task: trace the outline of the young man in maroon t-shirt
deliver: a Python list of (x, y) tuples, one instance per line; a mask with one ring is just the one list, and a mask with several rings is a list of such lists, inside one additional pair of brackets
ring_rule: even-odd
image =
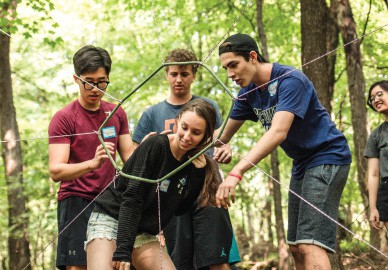
[[(109, 83), (109, 75), (111, 67), (111, 59), (108, 52), (101, 48), (88, 45), (82, 48), (74, 55), (73, 61), (75, 72), (74, 79), (80, 90), (79, 98), (69, 104), (54, 115), (49, 126), (49, 163), (50, 175), (54, 182), (60, 182), (60, 187), (58, 193), (58, 237), (57, 260), (56, 264), (58, 268), (71, 270), (86, 269), (86, 255), (84, 249), (84, 244), (88, 220), (94, 205), (87, 206), (95, 197), (112, 179), (115, 173), (114, 168), (95, 133), (116, 105), (101, 100)], [(102, 130), (102, 136), (111, 155), (115, 158), (117, 150), (124, 163), (134, 150), (129, 130), (127, 117), (123, 109), (119, 108)]]

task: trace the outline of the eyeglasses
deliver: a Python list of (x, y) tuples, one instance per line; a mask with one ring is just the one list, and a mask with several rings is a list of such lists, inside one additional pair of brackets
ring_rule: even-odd
[(99, 88), (101, 90), (105, 90), (108, 86), (110, 82), (108, 81), (101, 81), (96, 83), (92, 82), (81, 81), (81, 82), (86, 90), (91, 90), (95, 87)]
[(376, 93), (376, 95), (370, 97), (369, 102), (371, 104), (378, 99), (379, 100), (381, 99), (384, 94), (384, 92), (382, 91), (380, 91)]

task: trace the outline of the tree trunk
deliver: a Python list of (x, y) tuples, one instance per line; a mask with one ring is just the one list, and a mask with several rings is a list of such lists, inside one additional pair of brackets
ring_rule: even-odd
[[(274, 204), (276, 231), (278, 243), (279, 266), (278, 270), (289, 270), (289, 265), (288, 261), (290, 257), (287, 246), (286, 241), (282, 210), (281, 187), (279, 184), (275, 183), (272, 186), (272, 192), (274, 200)], [(263, 4), (264, 0), (256, 0), (257, 10), (257, 18), (258, 32), (261, 48), (261, 52), (264, 57), (269, 61), (269, 56), (267, 48), (266, 38), (266, 34), (264, 30), (263, 20), (262, 16), (263, 12)], [(271, 154), (271, 172), (273, 177), (279, 181), (280, 181), (279, 162), (276, 148)]]
[(263, 19), (262, 17), (263, 5), (264, 0), (256, 0), (257, 10), (257, 25), (258, 25), (257, 29), (259, 37), (259, 39), (261, 47), (261, 52), (265, 59), (269, 60), (269, 57), (267, 47), (267, 41), (266, 34), (264, 30)]
[[(362, 199), (365, 210), (368, 206), (367, 173), (367, 159), (363, 157), (363, 154), (368, 136), (368, 131), (369, 127), (367, 117), (365, 93), (365, 84), (362, 66), (362, 59), (359, 40), (355, 42), (351, 43), (345, 47), (346, 63), (347, 64), (346, 69), (347, 74), (350, 99), (353, 130), (354, 152), (356, 158), (357, 170), (357, 178)], [(344, 45), (357, 38), (356, 25), (353, 16), (350, 4), (348, 0), (332, 0), (332, 9), (337, 19)], [(380, 248), (381, 237), (377, 231), (371, 228), (370, 233), (370, 240), (372, 245), (378, 248)]]
[(326, 57), (321, 58), (309, 64), (310, 61), (314, 60), (323, 55), (327, 52), (326, 44), (327, 40), (327, 23), (329, 15), (325, 0), (300, 0), (301, 6), (301, 22), (302, 44), (302, 64), (308, 64), (303, 67), (303, 71), (313, 83), (318, 94), (319, 100), (329, 113), (331, 115), (332, 107), (331, 103), (332, 95), (329, 90), (329, 77), (326, 75), (328, 71), (328, 58)]
[[(339, 44), (339, 29), (336, 20), (332, 15), (332, 13), (328, 10), (327, 30), (326, 41), (326, 52), (330, 52), (337, 48)], [(332, 53), (327, 56), (327, 64), (328, 72), (327, 70), (328, 85), (327, 94), (329, 98), (331, 106), (332, 104), (333, 96), (334, 92), (334, 88), (336, 81), (335, 75), (336, 53)], [(332, 112), (332, 119), (336, 119), (335, 118)]]
[[(10, 37), (0, 32), (0, 91), (1, 107), (0, 111), (1, 115), (1, 133), (2, 145), (2, 156), (4, 161), (5, 171), (5, 177), (8, 190), (8, 202), (9, 208), (8, 213), (9, 225), (8, 249), (9, 255), (9, 269), (13, 270), (26, 269), (31, 269), (30, 266), (25, 268), (30, 262), (29, 237), (27, 232), (28, 220), (26, 210), (26, 199), (24, 195), (23, 186), (21, 147), (20, 141), (15, 141), (20, 137), (16, 117), (15, 106), (14, 108), (10, 63), (9, 55), (10, 53)], [(14, 16), (16, 9), (17, 1), (10, 1), (10, 3), (2, 5), (1, 16), (5, 16), (11, 22), (10, 18)], [(11, 26), (10, 22), (7, 29)]]
[[(309, 64), (307, 63), (324, 55), (338, 46), (338, 35), (339, 31), (336, 22), (329, 11), (328, 7), (325, 0), (301, 0), (301, 23), (302, 45), (302, 63), (307, 65), (302, 68), (304, 72), (313, 83), (318, 94), (319, 99), (330, 115), (332, 112), (332, 102), (334, 90), (335, 78), (335, 66), (336, 58), (335, 54), (325, 56)], [(337, 254), (328, 254), (333, 269), (343, 269), (340, 255), (339, 244), (337, 243)]]

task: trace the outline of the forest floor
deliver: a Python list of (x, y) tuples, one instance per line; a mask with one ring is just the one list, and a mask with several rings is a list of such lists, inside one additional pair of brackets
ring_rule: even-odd
[[(342, 254), (342, 262), (343, 268), (337, 267), (333, 267), (333, 270), (388, 270), (388, 259), (381, 259), (377, 260), (375, 259), (371, 259), (369, 254), (356, 255), (348, 253), (350, 254)], [(278, 270), (278, 261), (274, 260), (267, 260), (265, 261), (243, 261), (236, 265), (238, 270)], [(292, 265), (288, 268), (290, 270), (294, 269)]]

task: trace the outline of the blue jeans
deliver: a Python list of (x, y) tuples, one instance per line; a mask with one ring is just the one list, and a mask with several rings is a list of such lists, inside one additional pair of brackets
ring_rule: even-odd
[(325, 215), (321, 213), (289, 191), (289, 199), (288, 214), (289, 222), (288, 226), (287, 243), (291, 245), (304, 244), (312, 244), (320, 246), (331, 252), (335, 252), (336, 236), (336, 224), (326, 216), (328, 216), (337, 221), (339, 203), (349, 172), (350, 165), (321, 165), (306, 170), (303, 179), (297, 179), (291, 178), (290, 189), (317, 208), (321, 210)]

